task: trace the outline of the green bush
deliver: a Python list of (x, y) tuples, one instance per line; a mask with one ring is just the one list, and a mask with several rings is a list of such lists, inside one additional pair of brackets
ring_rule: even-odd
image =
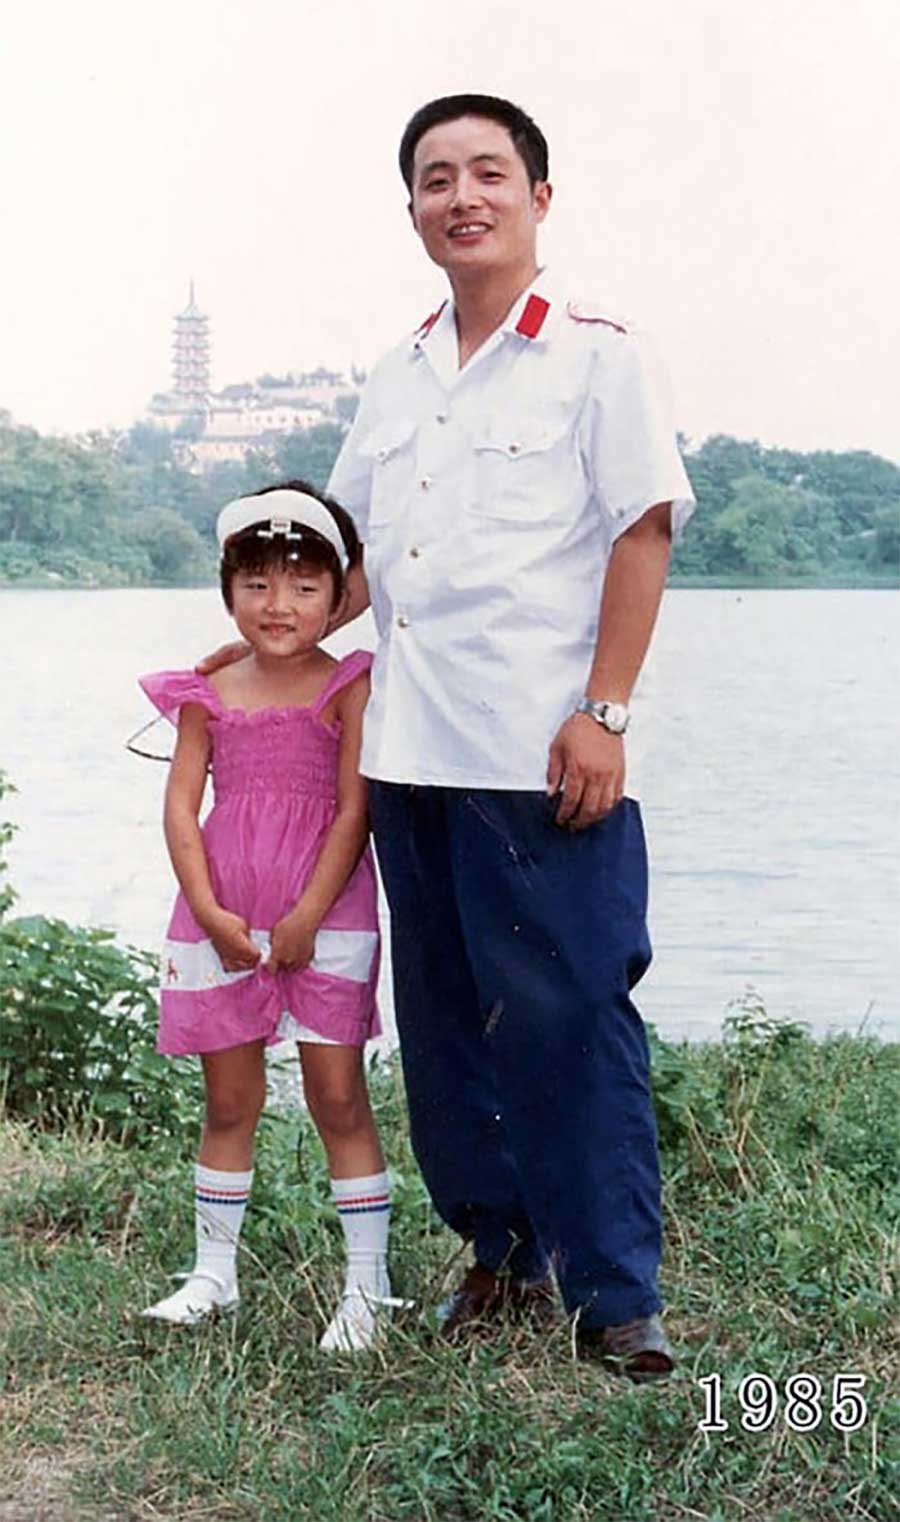
[(647, 1029), (650, 1048), (652, 1092), (660, 1149), (670, 1163), (683, 1157), (698, 1129), (708, 1133), (718, 1133), (724, 1124), (724, 1120), (718, 1075), (712, 1075), (697, 1064), (687, 1041), (671, 1042), (661, 1038), (654, 1026), (648, 1023)]
[[(175, 1064), (155, 1053), (158, 962), (150, 953), (114, 945), (112, 932), (78, 927), (44, 916), (5, 918), (17, 895), (6, 880), (7, 866), (3, 853), (16, 827), (0, 819), (0, 1094), (8, 1114), (60, 1127), (73, 1119), (92, 1118), (115, 1139), (144, 1143), (164, 1135), (181, 1140), (199, 1114), (200, 1076), (186, 1064)], [(0, 769), (0, 800), (15, 789)]]
[(91, 1116), (101, 1123), (106, 1134), (142, 1144), (161, 1135), (179, 1137), (198, 1114), (199, 1079), (193, 1069), (155, 1054), (157, 959), (149, 953), (115, 946), (111, 932), (71, 926), (60, 920), (34, 916), (0, 923), (0, 1077), (8, 1113), (61, 1126), (71, 1118)]
[[(15, 901), (16, 897), (15, 890), (5, 881), (7, 870), (7, 864), (3, 853), (4, 847), (8, 845), (16, 831), (16, 827), (8, 821), (0, 820), (0, 921)], [(15, 792), (15, 788), (8, 780), (5, 773), (0, 769), (0, 801), (8, 793)]]

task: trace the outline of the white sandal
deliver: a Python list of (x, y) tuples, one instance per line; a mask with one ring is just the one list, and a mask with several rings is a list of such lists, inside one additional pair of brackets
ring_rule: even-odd
[(185, 1281), (179, 1290), (140, 1313), (143, 1318), (160, 1320), (174, 1325), (194, 1325), (217, 1312), (222, 1313), (235, 1311), (240, 1300), (236, 1281), (226, 1282), (208, 1271), (202, 1270), (176, 1274), (171, 1277)]
[(378, 1340), (385, 1314), (396, 1308), (409, 1308), (414, 1302), (390, 1295), (379, 1295), (360, 1286), (356, 1286), (345, 1290), (337, 1309), (319, 1342), (320, 1351), (352, 1353), (370, 1350)]

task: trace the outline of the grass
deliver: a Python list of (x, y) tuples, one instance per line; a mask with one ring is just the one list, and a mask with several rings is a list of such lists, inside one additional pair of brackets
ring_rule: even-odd
[[(149, 1152), (117, 1146), (85, 1127), (60, 1135), (7, 1120), (0, 1128), (0, 1473), (0, 1522), (239, 1522), (595, 1522), (599, 1519), (725, 1522), (888, 1522), (900, 1493), (900, 1273), (900, 1049), (857, 1036), (814, 1043), (793, 1028), (739, 1021), (727, 1042), (694, 1049), (655, 1042), (656, 1090), (665, 1173), (667, 1325), (682, 1355), (677, 1375), (661, 1387), (635, 1388), (602, 1369), (574, 1362), (566, 1322), (547, 1339), (521, 1326), (453, 1351), (432, 1337), (431, 1306), (460, 1269), (459, 1247), (433, 1215), (408, 1149), (398, 1068), (391, 1062), (374, 1069), (371, 1086), (396, 1179), (394, 1287), (417, 1303), (394, 1322), (382, 1349), (368, 1359), (324, 1359), (315, 1347), (340, 1283), (340, 1235), (330, 1208), (323, 1157), (308, 1121), (279, 1116), (266, 1116), (242, 1261), (240, 1315), (188, 1331), (142, 1323), (133, 1312), (161, 1293), (167, 1272), (190, 1262), (188, 1162), (196, 1137)], [(737, 1386), (751, 1372), (767, 1373), (779, 1387), (800, 1371), (818, 1375), (827, 1391), (838, 1372), (864, 1373), (870, 1416), (861, 1431), (843, 1436), (825, 1418), (814, 1432), (796, 1433), (779, 1414), (767, 1432), (743, 1430)], [(703, 1395), (698, 1378), (721, 1373), (726, 1434), (702, 1434)]]

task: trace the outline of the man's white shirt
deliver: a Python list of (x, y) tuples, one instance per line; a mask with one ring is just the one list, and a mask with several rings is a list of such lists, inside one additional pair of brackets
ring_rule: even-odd
[[(693, 495), (678, 451), (667, 378), (646, 335), (594, 308), (565, 299), (543, 271), (516, 303), (503, 324), (460, 371), (453, 304), (449, 300), (419, 331), (380, 359), (364, 389), (358, 413), (330, 477), (329, 492), (352, 513), (365, 548), (365, 567), (379, 640), (365, 720), (361, 769), (370, 778), (414, 784), (543, 791), (551, 740), (585, 690), (594, 652), (604, 575), (615, 540), (656, 503), (672, 501), (676, 535), (694, 507)], [(628, 795), (636, 796), (645, 702), (637, 692), (626, 747)]]

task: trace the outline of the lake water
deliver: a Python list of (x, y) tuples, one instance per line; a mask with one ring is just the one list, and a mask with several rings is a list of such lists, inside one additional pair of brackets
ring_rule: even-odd
[[(772, 1015), (805, 1020), (815, 1031), (867, 1029), (900, 1040), (900, 702), (900, 596), (892, 592), (672, 590), (666, 596), (645, 707), (652, 706), (655, 742), (643, 769), (642, 802), (652, 861), (651, 929), (656, 959), (639, 992), (642, 1011), (665, 1035), (716, 1036), (728, 1003), (754, 987)], [(123, 941), (155, 947), (166, 924), (173, 888), (159, 822), (166, 767), (130, 756), (122, 741), (151, 715), (135, 684), (136, 673), (189, 663), (228, 636), (230, 627), (214, 590), (0, 591), (0, 637), (6, 657), (0, 704), (0, 763), (20, 790), (1, 811), (21, 828), (8, 854), (21, 913), (38, 912), (112, 927)], [(334, 643), (339, 651), (374, 642), (366, 619)], [(382, 1001), (390, 1024), (388, 980)]]

